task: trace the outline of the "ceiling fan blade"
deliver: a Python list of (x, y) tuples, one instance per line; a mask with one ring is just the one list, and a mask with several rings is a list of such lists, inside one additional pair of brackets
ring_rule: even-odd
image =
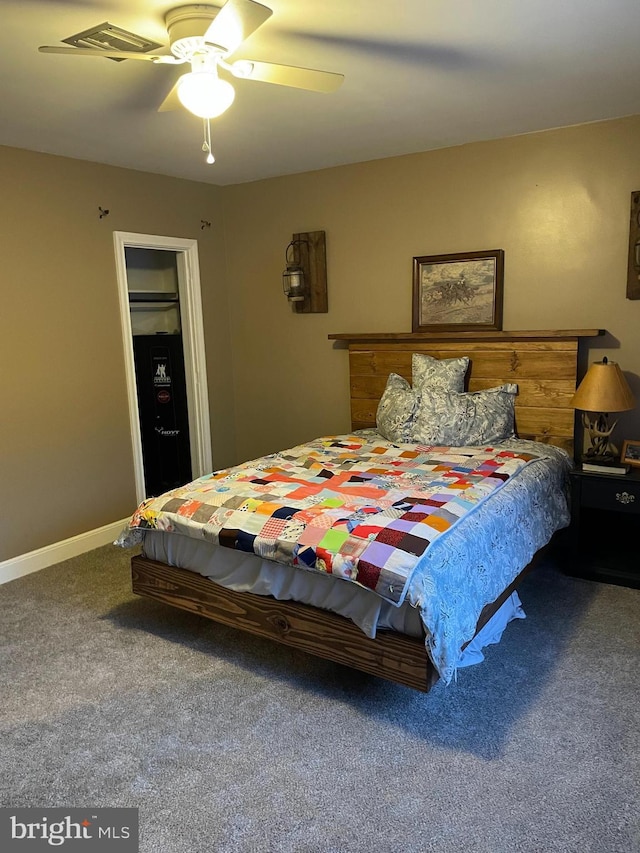
[(204, 35), (205, 43), (221, 47), (227, 55), (231, 53), (272, 15), (272, 10), (252, 0), (227, 0), (226, 4), (220, 10)]
[(298, 67), (250, 60), (246, 61), (243, 60), (237, 63), (238, 69), (235, 76), (258, 81), (324, 93), (330, 93), (336, 91), (342, 84), (345, 78), (342, 74)]
[(164, 100), (158, 108), (158, 112), (161, 112), (175, 110), (181, 108), (182, 106), (177, 94), (179, 81), (176, 82)]
[(96, 56), (104, 58), (119, 59), (129, 59), (150, 61), (162, 64), (180, 64), (185, 61), (172, 56), (162, 55), (155, 53), (145, 53), (129, 51), (109, 50), (105, 50), (98, 48), (83, 48), (51, 46), (39, 46), (38, 51), (44, 53), (85, 56)]

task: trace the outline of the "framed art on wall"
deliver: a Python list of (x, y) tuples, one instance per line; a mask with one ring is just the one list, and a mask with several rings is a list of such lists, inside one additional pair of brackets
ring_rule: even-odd
[(489, 250), (488, 251), (413, 257), (413, 300), (412, 331), (502, 330), (503, 281), (504, 275), (504, 250)]

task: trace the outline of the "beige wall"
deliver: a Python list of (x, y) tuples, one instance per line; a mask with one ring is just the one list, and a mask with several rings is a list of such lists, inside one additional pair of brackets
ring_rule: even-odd
[[(0, 561), (118, 520), (131, 512), (135, 500), (112, 235), (114, 230), (196, 238), (199, 245), (209, 380), (214, 465), (218, 467), (349, 426), (347, 354), (326, 339), (329, 332), (410, 331), (412, 256), (496, 248), (505, 249), (504, 329), (605, 327), (610, 334), (592, 344), (590, 360), (606, 355), (619, 361), (640, 401), (640, 301), (625, 300), (630, 193), (640, 188), (640, 117), (636, 117), (223, 188), (0, 147), (0, 241), (2, 256), (0, 323)], [(280, 290), (285, 249), (294, 231), (327, 231), (329, 314), (295, 315)], [(617, 435), (640, 438), (640, 410), (621, 417)], [(110, 209), (109, 217), (99, 220), (97, 206)], [(200, 231), (201, 218), (213, 222), (210, 230)]]
[[(0, 245), (2, 249), (0, 323), (0, 561), (19, 555), (126, 517), (136, 507), (113, 241), (113, 230), (198, 239), (208, 364), (214, 464), (222, 466), (235, 459), (230, 349), (221, 214), (220, 191), (211, 186), (14, 149), (0, 147)], [(109, 216), (99, 220), (98, 205), (110, 210)], [(212, 221), (212, 229), (200, 230), (201, 219)]]
[[(640, 189), (640, 117), (624, 119), (349, 166), (225, 188), (225, 214), (228, 273), (234, 296), (231, 302), (238, 456), (247, 458), (321, 434), (349, 429), (346, 352), (334, 349), (326, 334), (333, 332), (411, 331), (412, 256), (500, 248), (505, 250), (504, 329), (607, 328), (609, 335), (592, 343), (590, 361), (607, 355), (621, 364), (640, 402), (640, 302), (625, 299), (631, 191)], [(295, 315), (280, 291), (285, 249), (293, 232), (325, 229), (327, 236), (329, 314)], [(621, 417), (617, 435), (640, 438), (640, 410)]]

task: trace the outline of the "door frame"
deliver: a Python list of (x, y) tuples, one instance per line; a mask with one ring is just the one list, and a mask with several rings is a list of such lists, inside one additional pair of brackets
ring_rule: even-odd
[(126, 248), (140, 248), (176, 252), (179, 301), (184, 354), (192, 473), (194, 479), (212, 470), (212, 457), (208, 392), (197, 240), (114, 231), (114, 243), (130, 423), (136, 495), (139, 504), (146, 498), (141, 434), (138, 411), (138, 404), (125, 253)]

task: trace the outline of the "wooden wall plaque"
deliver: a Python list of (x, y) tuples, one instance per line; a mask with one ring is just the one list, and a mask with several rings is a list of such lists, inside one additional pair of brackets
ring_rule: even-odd
[(293, 235), (293, 256), (295, 261), (300, 264), (304, 272), (307, 291), (304, 301), (293, 303), (296, 313), (328, 313), (327, 278), (326, 245), (326, 237), (324, 231), (297, 233)]
[(634, 191), (631, 195), (630, 233), (629, 242), (627, 292), (626, 294), (628, 299), (640, 299), (640, 191)]

